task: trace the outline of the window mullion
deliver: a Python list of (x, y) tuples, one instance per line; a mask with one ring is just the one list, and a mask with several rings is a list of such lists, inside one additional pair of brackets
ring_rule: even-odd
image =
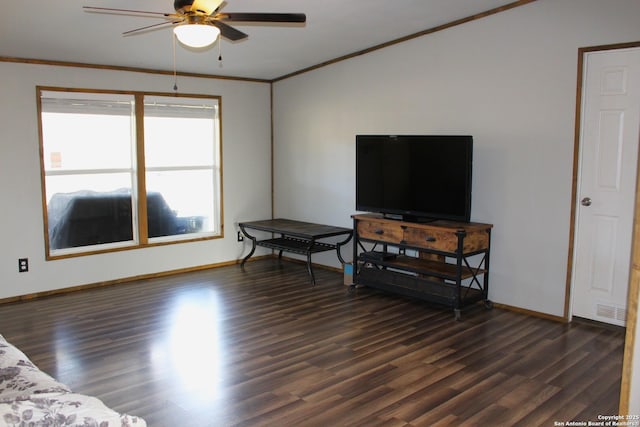
[(136, 172), (137, 192), (137, 204), (138, 234), (139, 242), (142, 246), (148, 244), (148, 228), (146, 178), (144, 139), (144, 94), (135, 94), (135, 101), (136, 145), (136, 163), (135, 168)]
[(132, 169), (128, 168), (105, 168), (103, 169), (86, 169), (64, 170), (45, 170), (45, 176), (64, 176), (83, 175), (85, 176), (97, 174), (109, 174), (130, 173)]

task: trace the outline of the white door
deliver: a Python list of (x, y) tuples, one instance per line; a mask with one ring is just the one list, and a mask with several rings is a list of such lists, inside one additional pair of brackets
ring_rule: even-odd
[(626, 321), (626, 306), (629, 277), (640, 128), (640, 48), (587, 52), (584, 59), (580, 141), (580, 157), (574, 261), (572, 315), (623, 326)]

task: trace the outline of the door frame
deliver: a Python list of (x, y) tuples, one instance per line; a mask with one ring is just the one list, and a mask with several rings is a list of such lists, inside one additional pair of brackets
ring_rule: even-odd
[[(640, 295), (640, 166), (637, 172), (636, 180), (637, 184), (636, 189), (632, 247), (630, 283), (628, 291), (626, 329), (619, 408), (619, 414), (627, 414), (629, 406), (634, 343), (636, 335), (639, 332), (636, 327), (638, 316), (638, 299)], [(575, 228), (577, 212), (576, 206), (577, 202), (577, 197), (580, 144), (580, 138), (582, 106), (582, 93), (584, 74), (583, 68), (586, 54), (591, 52), (640, 47), (640, 41), (634, 42), (579, 48), (578, 53), (576, 100), (575, 117), (573, 169), (571, 200), (571, 212), (569, 232), (569, 244), (567, 274), (564, 310), (564, 318), (568, 323), (571, 316), (570, 310), (571, 306), (573, 272)]]

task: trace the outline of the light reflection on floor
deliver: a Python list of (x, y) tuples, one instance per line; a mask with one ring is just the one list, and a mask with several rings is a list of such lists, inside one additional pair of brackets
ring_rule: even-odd
[(221, 402), (224, 398), (222, 390), (224, 355), (222, 345), (222, 312), (218, 296), (213, 289), (200, 289), (179, 296), (172, 313), (167, 320), (167, 333), (151, 346), (151, 365), (159, 377), (170, 376), (167, 380), (173, 387), (180, 387), (176, 392), (176, 396), (184, 395), (184, 402), (175, 402), (181, 404), (199, 405), (203, 403)]

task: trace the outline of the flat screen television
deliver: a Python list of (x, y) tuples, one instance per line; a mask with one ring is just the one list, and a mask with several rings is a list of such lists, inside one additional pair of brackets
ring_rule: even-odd
[(473, 137), (464, 135), (356, 135), (356, 209), (360, 211), (381, 213), (389, 217), (412, 221), (425, 221), (442, 219), (465, 222), (469, 222), (471, 213)]

